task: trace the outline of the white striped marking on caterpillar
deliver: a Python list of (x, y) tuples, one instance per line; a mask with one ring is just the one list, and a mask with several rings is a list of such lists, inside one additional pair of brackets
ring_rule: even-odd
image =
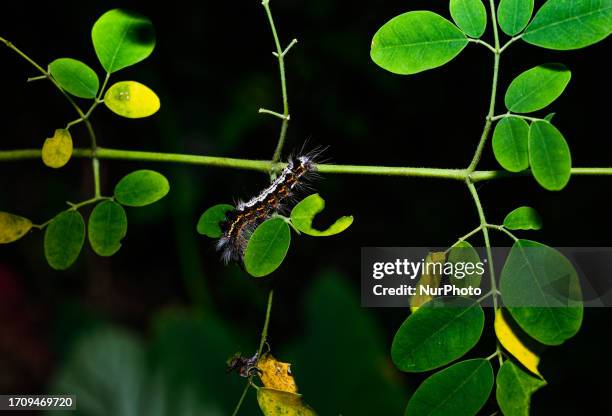
[(245, 202), (239, 201), (235, 206), (235, 210), (227, 212), (225, 220), (219, 224), (223, 233), (217, 243), (217, 250), (221, 252), (221, 257), (224, 262), (237, 261), (241, 262), (250, 237), (257, 227), (276, 213), (283, 213), (287, 210), (287, 206), (294, 198), (297, 191), (306, 187), (308, 182), (316, 175), (316, 161), (322, 150), (318, 149), (294, 159), (290, 158), (287, 165), (273, 182), (256, 196)]

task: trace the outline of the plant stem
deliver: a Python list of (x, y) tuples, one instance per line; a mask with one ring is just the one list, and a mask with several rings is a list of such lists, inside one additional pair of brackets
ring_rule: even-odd
[(505, 118), (511, 117), (520, 118), (529, 121), (539, 121), (543, 120), (543, 119), (535, 117), (524, 116), (522, 115), (510, 113), (506, 113), (504, 114), (503, 114), (492, 117), (492, 121), (496, 121), (500, 119)]
[(269, 0), (262, 0), (262, 4), (265, 10), (270, 26), (274, 40), (276, 51), (274, 55), (277, 57), (278, 61), (280, 77), (281, 89), (283, 104), (283, 114), (273, 112), (269, 110), (259, 111), (279, 116), (282, 120), (281, 128), (277, 145), (272, 158), (272, 168), (280, 160), (285, 141), (288, 124), (290, 119), (287, 89), (286, 82), (285, 66), (284, 59), (285, 55), (297, 41), (295, 38), (284, 51), (281, 46), (281, 45), (269, 4)]
[(467, 239), (482, 230), (482, 226), (479, 226), (465, 235), (461, 237), (451, 246), (445, 251), (445, 254), (447, 254), (452, 248), (454, 246), (461, 242), (465, 241)]
[(502, 226), (490, 224), (487, 224), (486, 227), (492, 229), (493, 229), (506, 234), (508, 236), (514, 241), (518, 241), (518, 239), (514, 234), (504, 227)]
[(69, 102), (80, 116), (82, 117), (85, 115), (81, 109), (74, 101), (49, 74), (43, 67), (38, 64), (26, 54), (9, 41), (1, 37), (0, 38), (0, 42), (4, 43), (8, 48), (12, 50), (28, 62), (56, 87)]
[(494, 309), (498, 310), (497, 299), (497, 286), (492, 253), (490, 240), (487, 225), (488, 225), (480, 199), (474, 184), (468, 179), (466, 183), (474, 201), (479, 217), (481, 230), (483, 234), (489, 267), (491, 291), (493, 291), (493, 301)]
[(468, 41), (474, 43), (480, 44), (484, 46), (488, 49), (492, 51), (494, 54), (496, 51), (496, 49), (488, 43), (479, 39), (468, 38)]
[(511, 44), (520, 39), (520, 38), (524, 35), (520, 34), (513, 37), (508, 41), (504, 45), (504, 46), (499, 49), (500, 54), (501, 53), (504, 52), (506, 48), (508, 48)]
[(247, 394), (251, 386), (251, 383), (250, 378), (245, 385), (245, 386), (238, 402), (233, 412), (232, 411), (232, 416), (236, 416), (238, 413)]
[[(258, 361), (261, 356), (264, 347), (266, 343), (270, 319), (273, 300), (273, 290), (270, 290), (268, 297), (265, 319), (261, 334), (260, 341), (256, 357), (257, 357)], [(237, 416), (239, 409), (240, 409), (248, 391), (252, 384), (252, 376), (249, 376), (247, 382), (239, 400), (231, 416)]]
[(485, 124), (476, 150), (467, 170), (470, 173), (474, 172), (481, 158), (483, 150), (489, 135), (492, 125), (495, 108), (499, 71), (500, 53), (500, 46), (494, 0), (489, 0), (490, 13), (494, 36), (494, 47), (493, 51), (494, 57), (493, 73), (492, 78), (492, 83), (488, 113), (486, 117)]
[(273, 298), (274, 291), (270, 290), (268, 297), (264, 326), (263, 326), (260, 339), (260, 342), (257, 354), (258, 360), (261, 355), (268, 336), (268, 331), (271, 313)]
[[(269, 172), (272, 166), (271, 161), (220, 157), (188, 154), (151, 152), (104, 148), (98, 147), (96, 153), (97, 159), (120, 160), (130, 160), (146, 162), (176, 163), (218, 167)], [(457, 169), (368, 165), (353, 165), (319, 164), (316, 169), (321, 173), (330, 174), (347, 174), (387, 176), (422, 177), (464, 181), (468, 177), (466, 169)], [(530, 170), (516, 173), (505, 171), (492, 171), (474, 171), (469, 176), (473, 183), (489, 180), (529, 176)], [(17, 150), (6, 150), (0, 151), (0, 162), (5, 162), (37, 159), (41, 157), (41, 149), (21, 149)], [(612, 167), (575, 167), (571, 169), (571, 176), (612, 176)], [(81, 148), (74, 148), (72, 157), (81, 158), (93, 158), (93, 153), (91, 149)]]
[(93, 204), (102, 200), (108, 200), (113, 198), (111, 197), (97, 196), (95, 197), (75, 204), (73, 203), (67, 202), (70, 207), (68, 210), (77, 210), (85, 206)]

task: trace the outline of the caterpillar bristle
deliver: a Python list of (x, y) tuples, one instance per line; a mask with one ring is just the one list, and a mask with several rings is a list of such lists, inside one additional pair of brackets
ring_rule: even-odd
[(307, 153), (302, 152), (296, 156), (290, 156), (285, 167), (272, 182), (269, 186), (263, 189), (259, 194), (247, 201), (237, 200), (234, 205), (235, 209), (226, 213), (226, 219), (220, 224), (222, 234), (217, 243), (217, 251), (221, 252), (221, 260), (226, 264), (232, 261), (242, 262), (247, 245), (251, 235), (259, 225), (276, 214), (286, 214), (297, 199), (297, 194), (307, 190), (314, 189), (310, 182), (321, 177), (316, 172), (316, 165), (320, 162), (322, 154), (328, 147), (316, 147)]

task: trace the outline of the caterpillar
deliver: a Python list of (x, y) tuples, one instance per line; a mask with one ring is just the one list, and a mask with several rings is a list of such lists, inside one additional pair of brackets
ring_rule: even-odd
[(235, 208), (226, 213), (225, 220), (220, 223), (222, 234), (217, 243), (217, 251), (221, 252), (221, 259), (226, 264), (232, 261), (242, 262), (249, 238), (259, 225), (276, 213), (282, 214), (286, 212), (290, 203), (292, 202), (299, 191), (309, 187), (309, 182), (316, 177), (316, 161), (324, 149), (316, 149), (306, 154), (294, 158), (290, 157), (286, 166), (268, 187), (264, 189), (257, 195), (246, 202), (239, 201), (235, 204)]

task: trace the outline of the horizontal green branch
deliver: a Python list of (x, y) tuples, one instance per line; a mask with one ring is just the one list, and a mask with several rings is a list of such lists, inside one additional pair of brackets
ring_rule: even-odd
[[(99, 159), (125, 160), (158, 162), (167, 162), (251, 170), (268, 173), (272, 166), (272, 162), (267, 160), (257, 160), (206, 156), (185, 154), (152, 152), (112, 149), (98, 147), (94, 155)], [(320, 164), (316, 167), (319, 172), (333, 174), (353, 174), (436, 178), (458, 180), (465, 181), (467, 174), (467, 170), (418, 167), (405, 167), (354, 165)], [(15, 161), (41, 158), (41, 149), (14, 150), (0, 151), (0, 161)], [(516, 173), (503, 171), (474, 171), (469, 175), (472, 182), (530, 175), (528, 171)], [(612, 175), (612, 167), (606, 168), (594, 167), (590, 168), (572, 168), (571, 175)], [(76, 148), (73, 152), (73, 157), (88, 158), (93, 158), (93, 153), (92, 149)]]

